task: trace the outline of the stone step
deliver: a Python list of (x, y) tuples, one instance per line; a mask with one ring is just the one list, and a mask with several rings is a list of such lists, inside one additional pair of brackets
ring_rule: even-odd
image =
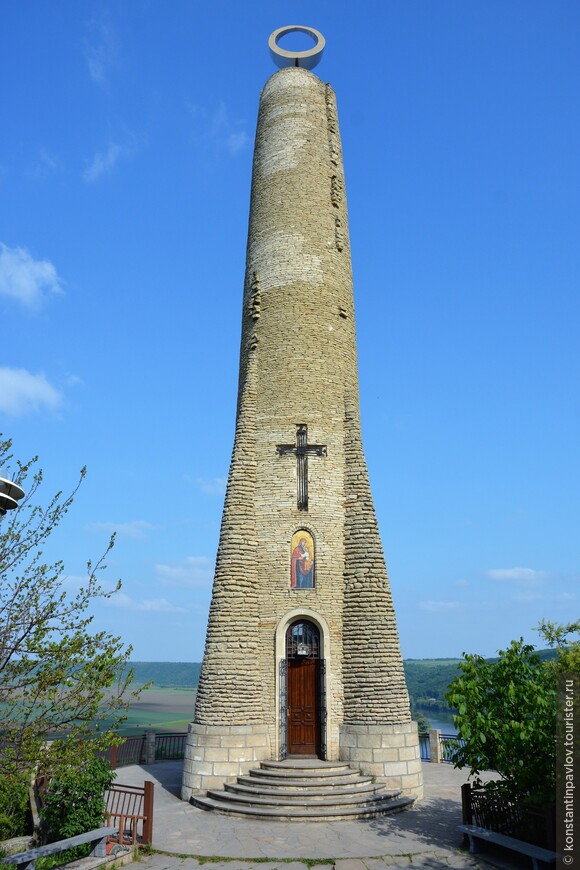
[(305, 777), (313, 778), (338, 777), (359, 775), (360, 771), (353, 768), (346, 764), (340, 764), (324, 766), (320, 761), (316, 766), (310, 765), (299, 765), (295, 762), (291, 765), (280, 763), (275, 764), (268, 762), (261, 762), (260, 767), (250, 771), (251, 773), (266, 776), (282, 777), (290, 779)]
[(280, 770), (273, 770), (260, 768), (250, 770), (249, 775), (253, 778), (259, 779), (264, 782), (271, 781), (281, 781), (298, 784), (303, 783), (339, 781), (346, 782), (358, 780), (361, 775), (360, 771), (349, 768), (342, 770), (330, 770), (322, 772), (315, 769), (311, 770), (298, 770), (294, 769), (283, 772)]
[(329, 777), (313, 779), (287, 778), (263, 778), (259, 776), (259, 770), (254, 774), (251, 770), (249, 775), (238, 776), (238, 782), (248, 785), (259, 785), (260, 788), (268, 789), (287, 788), (292, 788), (298, 791), (323, 788), (330, 789), (343, 785), (355, 785), (361, 783), (372, 783), (372, 777), (363, 777), (356, 775), (349, 779)]
[(276, 806), (280, 808), (289, 807), (303, 807), (307, 806), (327, 809), (348, 806), (364, 807), (383, 802), (387, 799), (391, 800), (393, 796), (379, 793), (371, 794), (366, 793), (359, 795), (337, 795), (333, 793), (316, 796), (308, 795), (307, 800), (301, 795), (288, 796), (279, 794), (262, 795), (258, 794), (249, 795), (219, 790), (208, 790), (207, 796), (217, 801), (222, 801), (231, 806), (237, 804), (248, 806)]
[[(282, 796), (294, 797), (301, 794), (304, 799), (308, 797), (315, 797), (327, 795), (331, 793), (335, 795), (362, 794), (368, 794), (380, 792), (384, 793), (381, 786), (365, 780), (351, 785), (337, 785), (331, 788), (312, 787), (307, 789), (291, 788), (286, 788), (284, 783), (275, 789), (270, 783), (266, 786), (259, 784), (245, 784), (241, 782), (243, 777), (239, 777), (238, 783), (228, 783), (224, 784), (224, 790), (244, 794), (276, 794)], [(392, 797), (397, 797), (400, 791), (387, 792)]]
[(207, 811), (212, 811), (217, 813), (257, 819), (287, 821), (314, 821), (335, 820), (359, 818), (370, 818), (388, 813), (401, 811), (411, 806), (415, 802), (413, 798), (403, 797), (394, 799), (388, 798), (364, 805), (354, 805), (330, 808), (323, 806), (313, 806), (306, 804), (300, 807), (289, 807), (245, 806), (240, 803), (228, 805), (210, 797), (192, 796), (190, 800), (192, 804)]
[(348, 763), (337, 761), (323, 761), (319, 759), (301, 758), (288, 758), (281, 761), (272, 760), (260, 762), (260, 769), (277, 770), (282, 772), (295, 770), (304, 771), (304, 770), (325, 772), (341, 770), (352, 771), (352, 769)]
[(314, 759), (294, 759), (281, 762), (262, 762), (260, 768), (250, 770), (248, 775), (239, 776), (236, 783), (226, 783), (223, 790), (209, 790), (206, 796), (192, 795), (190, 803), (205, 810), (254, 818), (288, 820), (313, 820), (367, 818), (402, 810), (412, 805), (415, 799), (400, 796), (400, 791), (391, 791), (344, 763), (324, 762)]

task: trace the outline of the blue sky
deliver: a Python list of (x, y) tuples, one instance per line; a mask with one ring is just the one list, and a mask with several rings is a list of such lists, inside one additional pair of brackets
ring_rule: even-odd
[(52, 554), (64, 558), (73, 587), (88, 558), (98, 558), (112, 529), (118, 533), (106, 578), (124, 581), (116, 600), (95, 608), (95, 624), (122, 634), (142, 660), (200, 660), (234, 426), (241, 307), (253, 140), (260, 89), (274, 69), (266, 47), (269, 32), (288, 23), (304, 23), (322, 30), (328, 44), (317, 74), (337, 91), (346, 174), (355, 285), (364, 441), (405, 657), (458, 656), (463, 650), (491, 654), (521, 635), (534, 642), (540, 617), (566, 621), (579, 617), (579, 275), (580, 129), (578, 110), (580, 7), (575, 0), (407, 0), (204, 4), (180, 1), (3, 0), (0, 67), (4, 85), (0, 145), (0, 428), (22, 459), (39, 453), (47, 492), (72, 488), (81, 465), (90, 471), (74, 506), (51, 544)]

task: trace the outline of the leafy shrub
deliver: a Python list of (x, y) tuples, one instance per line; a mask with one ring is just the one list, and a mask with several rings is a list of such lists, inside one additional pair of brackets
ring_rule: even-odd
[(430, 730), (431, 726), (430, 720), (422, 713), (418, 713), (413, 716), (418, 725), (418, 732), (421, 734), (428, 734)]
[[(105, 791), (111, 786), (116, 774), (111, 770), (108, 762), (102, 759), (94, 758), (79, 767), (69, 766), (58, 771), (58, 775), (51, 783), (45, 796), (45, 803), (41, 813), (43, 824), (48, 831), (49, 843), (64, 839), (96, 829), (103, 825), (105, 806)], [(71, 861), (70, 852), (75, 851), (75, 857), (80, 857), (76, 849), (66, 852), (67, 859)], [(86, 847), (78, 847), (85, 855), (89, 851)]]
[(23, 835), (27, 833), (28, 791), (27, 782), (24, 776), (0, 779), (0, 840)]
[[(485, 770), (497, 771), (502, 777), (501, 791), (511, 800), (538, 803), (553, 800), (555, 785), (556, 713), (556, 687), (553, 674), (530, 645), (521, 640), (512, 642), (507, 650), (501, 651), (496, 662), (490, 662), (477, 655), (465, 655), (459, 666), (460, 673), (450, 685), (446, 696), (449, 704), (457, 709), (454, 721), (463, 744), (456, 747), (455, 767), (469, 767), (475, 778), (475, 785), (480, 785), (478, 774)], [(497, 784), (487, 784), (486, 789), (498, 788)]]

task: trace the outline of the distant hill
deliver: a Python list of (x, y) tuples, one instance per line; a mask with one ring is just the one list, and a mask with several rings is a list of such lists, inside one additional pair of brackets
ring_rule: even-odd
[[(449, 709), (444, 696), (450, 683), (458, 673), (458, 666), (461, 659), (406, 659), (403, 664), (412, 707), (417, 706), (424, 710), (441, 711)], [(553, 649), (537, 650), (539, 657), (544, 661), (555, 658), (557, 654)], [(489, 662), (497, 662), (498, 657), (485, 659)]]
[(134, 674), (134, 682), (138, 685), (143, 685), (152, 682), (156, 688), (187, 689), (194, 688), (198, 685), (201, 667), (201, 663), (197, 662), (129, 662)]
[(445, 693), (450, 683), (458, 673), (459, 659), (425, 659), (417, 660), (409, 659), (404, 661), (404, 670), (412, 707), (417, 705), (428, 710), (444, 710), (448, 708), (445, 698)]
[[(449, 684), (457, 674), (460, 659), (408, 659), (404, 661), (404, 669), (412, 705), (434, 710), (447, 708), (445, 694)], [(202, 663), (196, 662), (130, 662), (134, 672), (135, 683), (141, 686), (151, 681), (157, 689), (189, 689), (197, 687)], [(546, 649), (537, 651), (543, 660), (554, 658), (556, 654), (555, 650)], [(498, 659), (488, 659), (495, 662)]]

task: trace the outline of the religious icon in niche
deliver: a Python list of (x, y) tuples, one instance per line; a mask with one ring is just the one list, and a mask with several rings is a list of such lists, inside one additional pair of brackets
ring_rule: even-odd
[(314, 568), (315, 564), (314, 541), (312, 535), (302, 528), (293, 534), (291, 545), (292, 550), (291, 565), (291, 587), (297, 589), (314, 588)]

